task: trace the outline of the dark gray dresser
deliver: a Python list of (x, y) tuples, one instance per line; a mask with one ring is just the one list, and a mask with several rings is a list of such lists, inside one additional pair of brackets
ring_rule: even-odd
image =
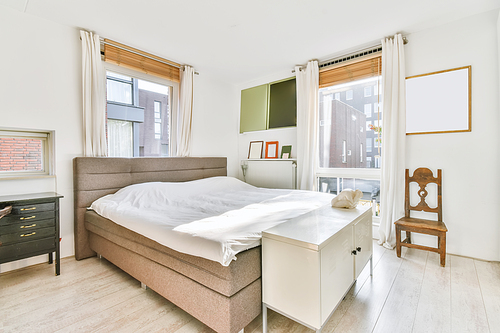
[(48, 254), (49, 263), (52, 264), (53, 260), (52, 254), (55, 253), (55, 274), (60, 275), (60, 245), (59, 200), (62, 196), (54, 192), (38, 193), (7, 196), (0, 196), (0, 209), (8, 206), (12, 206), (12, 212), (0, 219), (0, 264), (44, 254)]

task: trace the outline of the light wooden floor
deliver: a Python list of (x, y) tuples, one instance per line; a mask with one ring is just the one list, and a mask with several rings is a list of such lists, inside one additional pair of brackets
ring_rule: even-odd
[[(368, 268), (364, 271), (328, 322), (323, 332), (382, 332), (386, 333), (423, 332), (475, 332), (500, 332), (500, 263), (491, 263), (455, 256), (447, 256), (446, 268), (440, 268), (437, 254), (413, 249), (404, 249), (404, 259), (397, 258), (394, 251), (387, 250), (374, 243), (374, 276), (370, 279)], [(68, 258), (62, 260), (61, 275), (55, 278), (53, 265), (42, 264), (15, 271), (0, 274), (0, 332), (214, 332), (209, 328), (151, 290), (140, 289), (140, 283), (103, 259), (92, 258), (81, 261)], [(274, 312), (269, 311), (269, 332), (313, 332)], [(260, 316), (245, 328), (245, 333), (262, 331)]]

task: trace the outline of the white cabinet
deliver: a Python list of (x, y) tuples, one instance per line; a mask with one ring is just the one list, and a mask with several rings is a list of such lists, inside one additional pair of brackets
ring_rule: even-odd
[(369, 219), (362, 219), (357, 222), (353, 224), (354, 248), (356, 249), (357, 253), (354, 258), (355, 258), (355, 278), (357, 278), (365, 266), (367, 261), (371, 259), (373, 251), (372, 220), (371, 218)]
[(361, 207), (350, 210), (333, 208), (328, 205), (267, 230), (262, 234), (263, 304), (264, 331), (268, 328), (266, 312), (268, 307), (314, 330), (320, 330), (340, 302), (372, 255), (371, 228), (371, 208)]

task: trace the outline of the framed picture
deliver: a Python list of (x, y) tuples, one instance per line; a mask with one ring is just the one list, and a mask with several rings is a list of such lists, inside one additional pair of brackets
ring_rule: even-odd
[(251, 141), (249, 145), (249, 150), (248, 159), (261, 159), (262, 156), (263, 144), (265, 142), (261, 141)]
[(278, 158), (278, 152), (279, 142), (277, 141), (266, 142), (265, 158), (267, 159)]
[(409, 77), (406, 78), (406, 135), (440, 133), (463, 132), (471, 132), (471, 66), (468, 66)]
[(288, 146), (282, 146), (281, 154), (281, 158), (284, 159), (292, 158), (291, 157), (291, 152), (292, 146), (290, 145), (286, 145)]

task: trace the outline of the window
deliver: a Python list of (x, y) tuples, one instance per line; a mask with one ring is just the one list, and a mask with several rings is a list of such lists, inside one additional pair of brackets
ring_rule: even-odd
[(161, 127), (161, 102), (157, 101), (154, 101), (154, 108), (155, 128), (155, 139), (159, 140), (160, 138), (161, 140), (161, 132), (162, 134)]
[[(107, 118), (108, 156), (115, 157), (154, 156), (169, 156), (171, 112), (173, 83), (168, 81), (146, 76), (143, 74), (127, 71), (127, 75), (107, 70)], [(123, 69), (116, 69), (122, 72)]]
[(170, 135), (175, 141), (176, 129), (170, 130), (170, 123), (176, 123), (177, 114), (170, 110), (177, 110), (178, 102), (180, 75), (180, 64), (108, 39), (104, 39), (104, 57), (107, 80), (107, 132), (109, 156), (167, 156), (175, 154), (175, 145), (171, 143)]
[(370, 104), (365, 104), (364, 107), (364, 112), (367, 118), (370, 118), (372, 115), (372, 105)]
[(335, 100), (341, 101), (340, 100), (340, 93), (335, 93)]
[(342, 163), (347, 163), (347, 142), (344, 140), (343, 139), (342, 146)]
[(50, 175), (52, 174), (53, 131), (44, 131), (0, 129), (0, 177), (24, 177)]
[(132, 99), (133, 91), (133, 82), (132, 78), (127, 76), (116, 73), (111, 72), (107, 72), (107, 100), (114, 102), (128, 104), (133, 104), (133, 97)]
[[(337, 64), (330, 69), (324, 68), (320, 71), (319, 110), (319, 121), (326, 119), (331, 119), (331, 126), (318, 127), (319, 141), (319, 166), (316, 171), (317, 186), (319, 190), (336, 194), (346, 188), (359, 189), (363, 192), (363, 200), (379, 202), (380, 182), (380, 159), (381, 147), (380, 143), (374, 147), (375, 140), (380, 139), (381, 128), (377, 125), (381, 123), (381, 113), (374, 112), (380, 101), (378, 96), (380, 80), (380, 55), (374, 55), (356, 62), (351, 62), (346, 65)], [(337, 94), (345, 92), (345, 100), (339, 101), (334, 98)]]
[[(372, 106), (379, 103), (378, 95), (371, 95), (372, 87), (378, 86), (380, 79), (380, 64), (378, 58), (373, 58), (355, 63), (348, 64), (349, 70), (342, 70), (342, 66), (333, 69), (334, 74), (329, 74), (328, 81), (322, 80), (321, 75), (328, 71), (320, 71), (319, 110), (319, 122), (331, 119), (331, 126), (319, 126), (319, 149), (320, 153), (319, 166), (323, 172), (327, 170), (332, 171), (336, 168), (345, 168), (364, 169), (368, 167), (366, 162), (369, 156), (372, 160), (380, 154), (381, 113), (372, 113)], [(339, 101), (334, 98), (337, 94), (346, 91), (346, 102)], [(362, 74), (360, 79), (351, 76), (357, 72)], [(368, 145), (369, 138), (378, 149), (372, 150), (373, 145)], [(359, 130), (360, 126), (367, 129), (363, 132)], [(375, 163), (367, 168), (376, 168)], [(363, 162), (358, 157), (364, 155)], [(379, 70), (373, 72), (374, 68)]]
[(372, 86), (368, 86), (364, 87), (364, 97), (368, 97), (372, 96), (371, 90), (372, 88)]

